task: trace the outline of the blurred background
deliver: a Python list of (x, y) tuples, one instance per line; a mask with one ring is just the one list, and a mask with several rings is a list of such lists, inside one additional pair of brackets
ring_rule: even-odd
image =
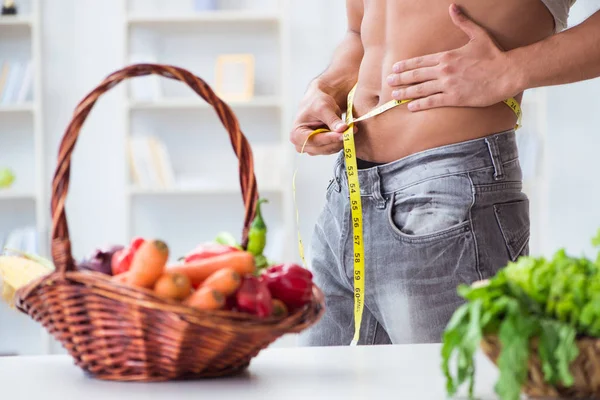
[[(17, 16), (0, 16), (0, 187), (0, 233), (0, 245), (47, 255), (50, 224), (51, 181), (55, 170), (58, 145), (78, 103), (110, 73), (132, 62), (154, 62), (178, 65), (200, 76), (230, 104), (253, 148), (260, 195), (270, 200), (263, 208), (269, 231), (267, 253), (272, 259), (299, 262), (291, 182), (293, 170), (298, 166), (297, 197), (300, 214), (300, 228), (306, 248), (324, 198), (324, 190), (331, 175), (333, 157), (298, 157), (289, 143), (289, 131), (298, 104), (310, 80), (325, 69), (346, 27), (345, 0), (293, 0), (16, 0)], [(236, 161), (226, 133), (212, 109), (182, 83), (153, 76), (129, 80), (103, 96), (87, 119), (73, 154), (67, 212), (74, 255), (78, 260), (100, 246), (128, 242), (132, 236), (159, 237), (167, 241), (177, 258), (202, 241), (211, 240), (222, 230), (240, 236), (243, 212)], [(600, 226), (600, 180), (596, 175), (600, 149), (600, 79), (571, 85), (532, 90), (524, 96), (524, 126), (518, 133), (526, 190), (531, 200), (532, 226), (531, 253), (548, 255), (563, 247), (576, 255), (591, 251), (590, 239)], [(62, 352), (37, 325), (0, 303), (0, 355)], [(576, 25), (598, 9), (599, 0), (582, 0), (572, 10), (570, 24)], [(293, 345), (295, 341), (285, 339), (281, 345)]]

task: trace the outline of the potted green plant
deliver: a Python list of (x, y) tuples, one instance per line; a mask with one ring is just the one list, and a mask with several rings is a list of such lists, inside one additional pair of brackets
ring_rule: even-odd
[[(522, 392), (532, 397), (554, 397), (596, 399), (600, 397), (600, 252), (595, 260), (583, 256), (574, 258), (561, 248), (551, 258), (524, 256), (509, 264), (488, 280), (458, 287), (458, 292), (466, 301), (454, 314), (444, 333), (441, 353), (442, 361), (441, 367), (446, 379), (448, 395), (454, 395), (462, 384), (469, 383), (469, 397), (473, 396), (475, 365), (475, 354), (479, 348), (498, 367), (499, 375), (495, 389), (501, 400), (519, 400)], [(600, 231), (592, 243), (600, 250)]]

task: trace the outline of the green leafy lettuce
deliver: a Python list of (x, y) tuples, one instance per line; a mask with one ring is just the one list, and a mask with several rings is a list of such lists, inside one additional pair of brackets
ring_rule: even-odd
[[(489, 280), (472, 286), (462, 285), (458, 287), (458, 292), (466, 301), (454, 314), (447, 326), (443, 336), (441, 353), (442, 361), (441, 367), (446, 379), (446, 390), (450, 396), (454, 395), (463, 384), (468, 383), (468, 396), (473, 397), (475, 367), (474, 357), (483, 337), (488, 335), (498, 337), (501, 349), (497, 362), (499, 377), (494, 389), (502, 400), (518, 400), (528, 373), (528, 362), (532, 349), (537, 348), (536, 353), (540, 360), (545, 381), (552, 385), (571, 386), (574, 380), (569, 370), (571, 364), (579, 354), (575, 339), (579, 336), (600, 337), (600, 253), (595, 261), (582, 257), (571, 257), (563, 250), (557, 251), (550, 260), (542, 257), (522, 257), (510, 263)], [(600, 230), (592, 243), (600, 249)], [(531, 346), (535, 339), (537, 346)]]

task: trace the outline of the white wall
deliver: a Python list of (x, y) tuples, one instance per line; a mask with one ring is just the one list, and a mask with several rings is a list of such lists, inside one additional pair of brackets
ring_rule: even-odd
[[(551, 254), (559, 248), (565, 247), (569, 252), (577, 255), (591, 251), (590, 239), (600, 229), (600, 208), (597, 203), (600, 198), (600, 180), (597, 176), (600, 144), (600, 78), (585, 82), (548, 88), (548, 138), (545, 159), (548, 176), (547, 206), (542, 250), (547, 254)], [(600, 8), (600, 1), (596, 0), (578, 1), (571, 11), (570, 26), (580, 23)]]

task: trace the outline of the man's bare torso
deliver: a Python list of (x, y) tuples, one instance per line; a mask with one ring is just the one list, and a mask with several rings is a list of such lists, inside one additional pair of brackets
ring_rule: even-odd
[[(392, 89), (386, 81), (394, 63), (401, 60), (460, 47), (468, 42), (467, 36), (451, 22), (448, 10), (452, 0), (354, 0), (362, 7), (361, 39), (364, 49), (364, 55), (360, 69), (355, 104), (355, 115), (360, 116), (375, 107), (392, 99)], [(390, 162), (422, 150), (484, 136), (514, 127), (516, 120), (514, 113), (505, 105), (501, 103), (494, 106), (485, 108), (443, 108), (411, 113), (404, 104), (369, 120), (359, 123), (356, 138), (358, 158), (375, 162)], [(464, 0), (457, 3), (469, 16), (491, 33), (501, 47), (507, 50), (536, 42), (552, 34), (554, 30), (554, 22), (552, 16), (540, 0)]]

